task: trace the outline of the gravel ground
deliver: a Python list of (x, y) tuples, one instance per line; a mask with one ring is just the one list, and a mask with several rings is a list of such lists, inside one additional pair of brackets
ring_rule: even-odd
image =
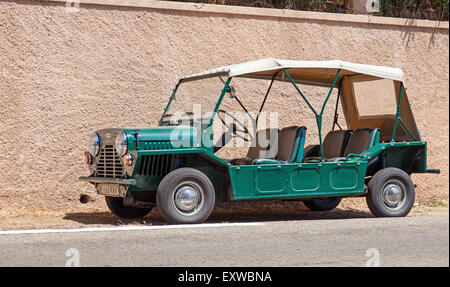
[[(310, 212), (301, 202), (285, 201), (255, 201), (226, 203), (218, 204), (207, 222), (232, 222), (298, 220), (331, 219), (368, 218), (373, 217), (366, 205), (364, 198), (349, 198), (343, 200), (336, 210), (328, 212)], [(0, 208), (0, 230), (25, 229), (48, 228), (75, 228), (95, 226), (136, 224), (143, 225), (156, 225), (165, 224), (155, 209), (142, 220), (125, 220), (119, 219), (110, 213), (105, 206), (97, 202), (93, 204), (89, 203), (70, 210), (28, 210)], [(439, 201), (435, 206), (428, 206), (424, 204), (417, 204), (408, 216), (419, 216), (438, 213), (448, 213), (448, 203)]]

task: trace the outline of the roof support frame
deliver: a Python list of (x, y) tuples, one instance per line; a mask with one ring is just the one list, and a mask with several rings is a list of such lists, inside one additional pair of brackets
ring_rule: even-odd
[(277, 75), (278, 75), (279, 71), (276, 71), (272, 77), (270, 84), (267, 90), (262, 103), (258, 112), (256, 119), (256, 128), (257, 126), (258, 120), (264, 106), (268, 96), (271, 90), (273, 84)]
[(282, 68), (282, 70), (287, 77), (294, 86), (304, 100), (315, 115), (318, 128), (319, 139), (321, 158), (322, 163), (324, 160), (324, 155), (322, 137), (321, 133), (322, 129), (322, 116), (326, 105), (336, 84), (338, 78), (340, 73), (341, 69), (338, 69), (332, 84), (319, 114), (316, 111), (309, 102), (295, 82), (289, 74), (286, 69)]
[(400, 122), (409, 134), (414, 141), (417, 141), (416, 137), (415, 137), (407, 126), (404, 122), (401, 117), (401, 108), (402, 92), (404, 88), (403, 83), (402, 81), (400, 84), (399, 98), (398, 99), (396, 117), (394, 127), (392, 135), (391, 142), (395, 142), (395, 137), (397, 129), (398, 123), (399, 120)]

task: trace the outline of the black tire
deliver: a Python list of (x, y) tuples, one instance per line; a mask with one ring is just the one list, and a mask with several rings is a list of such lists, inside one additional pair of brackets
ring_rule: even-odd
[(119, 197), (112, 197), (106, 196), (105, 199), (107, 205), (110, 211), (115, 215), (120, 218), (133, 219), (141, 218), (145, 216), (150, 212), (151, 212), (152, 208), (144, 208), (130, 207), (124, 206), (123, 202), (123, 198)]
[[(157, 207), (160, 214), (165, 220), (171, 223), (182, 224), (200, 223), (206, 221), (214, 208), (215, 200), (215, 191), (211, 182), (207, 176), (198, 170), (191, 168), (179, 168), (169, 173), (163, 178), (158, 187), (156, 197)], [(182, 191), (185, 190), (189, 195), (193, 195), (187, 205), (183, 205), (180, 200), (186, 194)]]
[(316, 198), (308, 200), (303, 201), (304, 205), (310, 209), (312, 211), (329, 211), (337, 207), (340, 203), (342, 198), (338, 196), (339, 197), (320, 198)]
[[(390, 167), (379, 171), (373, 176), (368, 185), (368, 193), (366, 196), (366, 201), (369, 208), (373, 215), (377, 217), (401, 217), (405, 216), (409, 213), (413, 206), (415, 198), (415, 190), (414, 185), (409, 175), (401, 169)], [(398, 193), (400, 189), (400, 196)]]

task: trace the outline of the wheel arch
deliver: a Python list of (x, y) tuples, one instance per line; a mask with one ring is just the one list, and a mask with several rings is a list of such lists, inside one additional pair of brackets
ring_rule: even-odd
[[(198, 170), (207, 176), (210, 180), (214, 187), (216, 199), (216, 202), (227, 201), (227, 192), (231, 185), (230, 175), (229, 174), (228, 167), (223, 160), (212, 157), (205, 153), (187, 153), (185, 154), (176, 154), (176, 163), (171, 170), (168, 171), (164, 176), (170, 172), (177, 169), (187, 167), (192, 168)], [(161, 181), (163, 177), (162, 177), (157, 184)]]
[(369, 159), (369, 164), (367, 170), (366, 176), (372, 176), (380, 170), (390, 167), (394, 167), (402, 170), (409, 174), (414, 173), (421, 173), (426, 172), (426, 163), (427, 159), (426, 152), (426, 144), (421, 145), (398, 145), (388, 146), (381, 150), (377, 153), (370, 156), (374, 159), (372, 163)]

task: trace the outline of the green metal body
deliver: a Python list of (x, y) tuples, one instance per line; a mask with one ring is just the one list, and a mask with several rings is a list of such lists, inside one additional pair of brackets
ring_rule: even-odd
[[(234, 165), (214, 155), (212, 127), (214, 117), (220, 106), (225, 94), (229, 91), (231, 76), (227, 80), (211, 117), (202, 121), (204, 124), (192, 124), (192, 126), (163, 126), (139, 129), (124, 129), (128, 139), (128, 151), (137, 157), (131, 168), (132, 172), (125, 174), (124, 179), (134, 179), (137, 183), (127, 186), (127, 196), (131, 196), (134, 192), (146, 192), (155, 193), (159, 183), (167, 173), (180, 167), (192, 167), (204, 172), (211, 180), (215, 188), (217, 201), (248, 199), (287, 198), (307, 198), (337, 196), (357, 196), (365, 193), (366, 178), (374, 174), (379, 170), (386, 167), (397, 167), (411, 173), (435, 172), (426, 168), (426, 143), (421, 141), (401, 142), (394, 141), (398, 121), (402, 122), (400, 116), (401, 86), (395, 127), (391, 143), (380, 143), (378, 137), (374, 145), (363, 153), (358, 155), (349, 155), (346, 159), (333, 162), (324, 161), (322, 142), (322, 116), (339, 74), (339, 70), (319, 114), (316, 112), (287, 71), (283, 71), (315, 115), (318, 127), (321, 161), (302, 163), (302, 156), (297, 156), (292, 163), (271, 163), (256, 165)], [(160, 126), (176, 91), (177, 84), (160, 121)]]

